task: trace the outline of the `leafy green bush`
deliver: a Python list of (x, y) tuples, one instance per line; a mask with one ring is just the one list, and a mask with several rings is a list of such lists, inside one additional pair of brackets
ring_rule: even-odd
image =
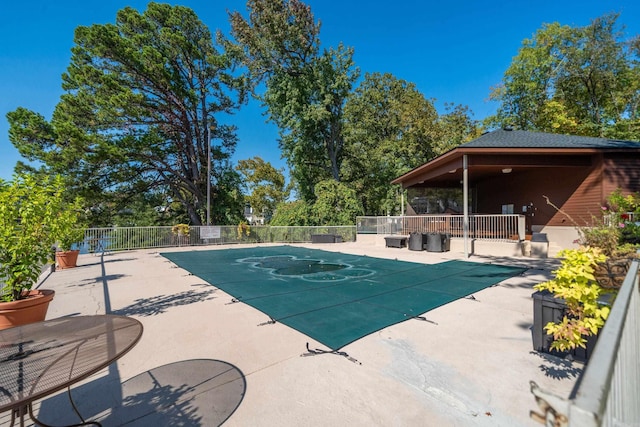
[(58, 249), (62, 251), (67, 251), (71, 250), (74, 244), (80, 244), (84, 238), (85, 226), (81, 219), (83, 213), (79, 210), (81, 201), (78, 198), (63, 211), (59, 213), (52, 229), (52, 233), (55, 238), (58, 245)]
[(640, 244), (640, 224), (632, 222), (625, 222), (620, 224), (619, 230), (620, 234), (619, 243), (622, 244), (633, 244), (635, 245)]
[(61, 177), (35, 177), (31, 175), (15, 175), (12, 182), (0, 181), (0, 278), (5, 281), (0, 294), (1, 301), (12, 301), (25, 297), (25, 292), (31, 289), (39, 277), (41, 266), (50, 261), (51, 249), (55, 243), (68, 244), (77, 239), (79, 208), (78, 201), (68, 202), (64, 196), (64, 184)]
[(602, 282), (602, 270), (609, 276), (609, 269), (637, 256), (638, 245), (640, 244), (640, 226), (633, 221), (629, 212), (640, 216), (640, 198), (637, 194), (624, 196), (619, 188), (608, 196), (607, 201), (608, 206), (603, 208), (604, 218), (593, 217), (591, 226), (579, 226), (570, 216), (563, 212), (546, 198), (547, 203), (566, 216), (576, 225), (580, 238), (576, 243), (582, 244), (580, 248), (561, 251), (557, 256), (564, 257), (559, 269), (554, 271), (555, 279), (535, 286), (539, 290), (549, 290), (556, 297), (564, 300), (567, 306), (566, 314), (559, 323), (549, 322), (545, 327), (546, 332), (555, 338), (550, 348), (562, 351), (586, 346), (586, 337), (597, 334), (604, 324), (610, 310), (598, 302), (603, 292), (616, 292), (602, 288), (595, 276), (596, 271)]
[(245, 221), (242, 221), (238, 224), (237, 229), (237, 237), (239, 241), (243, 241), (245, 237), (249, 237), (251, 233), (251, 228), (249, 224)]
[(607, 203), (609, 207), (612, 212), (617, 213), (640, 212), (640, 196), (638, 193), (625, 195), (622, 194), (622, 190), (618, 188), (607, 197)]
[(324, 180), (315, 185), (315, 190), (316, 200), (312, 209), (314, 215), (316, 219), (317, 225), (323, 226), (328, 225), (344, 225), (355, 224), (357, 215), (363, 215), (364, 210), (355, 190), (345, 184), (332, 180)]
[(275, 226), (310, 226), (317, 225), (312, 218), (311, 208), (303, 201), (299, 200), (299, 201), (281, 203), (277, 205), (275, 213), (271, 220), (270, 225)]
[(607, 256), (612, 256), (615, 252), (619, 244), (620, 236), (620, 230), (618, 227), (605, 225), (600, 221), (593, 221), (597, 223), (590, 227), (579, 227), (578, 231), (581, 237), (580, 242), (582, 245), (594, 248), (598, 248)]
[(603, 290), (596, 281), (594, 274), (597, 264), (606, 261), (607, 257), (597, 248), (589, 247), (580, 247), (582, 248), (562, 251), (557, 255), (564, 258), (559, 269), (554, 271), (555, 279), (536, 285), (534, 289), (550, 291), (556, 297), (564, 300), (567, 307), (566, 314), (559, 323), (549, 322), (544, 328), (554, 339), (550, 349), (565, 351), (579, 347), (586, 348), (586, 337), (597, 334), (604, 324), (610, 311), (609, 307), (602, 305), (598, 302)]
[(360, 201), (355, 190), (340, 182), (333, 180), (324, 180), (316, 184), (315, 189), (316, 201), (312, 204), (308, 204), (301, 200), (292, 202), (280, 203), (277, 207), (274, 215), (270, 222), (271, 226), (315, 226), (348, 225), (355, 224), (356, 217), (364, 212)]
[(190, 227), (188, 224), (180, 223), (178, 224), (173, 225), (171, 230), (174, 235), (190, 236)]

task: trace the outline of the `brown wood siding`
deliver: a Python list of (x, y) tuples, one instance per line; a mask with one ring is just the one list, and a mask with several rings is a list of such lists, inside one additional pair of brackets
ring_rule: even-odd
[(631, 153), (611, 154), (605, 154), (604, 161), (603, 191), (606, 197), (618, 188), (620, 188), (624, 194), (628, 194), (640, 192), (640, 156)]
[[(477, 184), (478, 213), (501, 213), (501, 205), (506, 204), (514, 204), (514, 213), (522, 213), (522, 207), (533, 203), (535, 209), (532, 221), (532, 225), (554, 225), (569, 226), (573, 225), (569, 216), (582, 225), (590, 222), (593, 215), (597, 216), (601, 215), (601, 207), (604, 200), (602, 194), (601, 162), (596, 155), (593, 162), (594, 166), (583, 168), (543, 168), (513, 173), (491, 178)], [(550, 201), (567, 214), (561, 214), (548, 204), (543, 196), (548, 196)]]
[[(561, 213), (550, 207), (548, 213), (552, 215), (545, 224), (552, 226), (565, 225), (563, 226), (573, 225), (572, 220), (576, 222), (580, 225), (587, 225), (592, 224), (594, 220), (601, 220), (602, 216), (602, 210), (601, 208), (604, 204), (602, 173), (602, 159), (600, 154), (594, 162), (594, 167), (589, 170), (587, 170), (582, 181), (562, 204), (556, 204), (565, 213)], [(557, 181), (554, 186), (564, 185), (562, 181)]]

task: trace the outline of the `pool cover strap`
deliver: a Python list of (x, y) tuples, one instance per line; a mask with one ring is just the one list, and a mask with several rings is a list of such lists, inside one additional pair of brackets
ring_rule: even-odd
[(306, 344), (307, 353), (305, 353), (301, 356), (311, 356), (327, 354), (332, 354), (344, 357), (348, 360), (352, 362), (361, 365), (363, 364), (357, 360), (344, 351), (334, 350), (329, 351), (320, 349), (311, 349), (308, 342)]
[(166, 253), (162, 255), (184, 269), (228, 293), (236, 300), (249, 305), (265, 313), (273, 321), (280, 322), (305, 334), (335, 351), (360, 338), (391, 325), (413, 318), (420, 319), (422, 314), (455, 300), (465, 297), (508, 278), (522, 273), (525, 269), (519, 268), (454, 260), (431, 265), (353, 255), (289, 246), (270, 246), (265, 247)]

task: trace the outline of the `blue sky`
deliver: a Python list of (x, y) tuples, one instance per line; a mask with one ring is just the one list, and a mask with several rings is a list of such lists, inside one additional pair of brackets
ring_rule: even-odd
[[(636, 0), (575, 0), (535, 1), (407, 0), (395, 2), (376, 0), (307, 0), (314, 14), (322, 23), (320, 38), (324, 47), (334, 46), (341, 42), (355, 49), (355, 61), (362, 72), (389, 72), (397, 77), (414, 83), (427, 98), (435, 99), (438, 110), (444, 113), (444, 103), (467, 104), (478, 121), (495, 112), (496, 104), (487, 101), (491, 87), (499, 83), (523, 39), (528, 38), (545, 23), (556, 22), (573, 26), (587, 25), (592, 19), (609, 12), (621, 12), (619, 23), (625, 25), (627, 36), (640, 34), (640, 3)], [(8, 139), (7, 113), (21, 106), (37, 112), (49, 119), (62, 92), (60, 76), (68, 66), (75, 28), (80, 25), (114, 23), (116, 11), (128, 5), (143, 11), (148, 1), (116, 0), (89, 1), (83, 0), (23, 0), (3, 3), (0, 18), (0, 178), (10, 179), (19, 156)], [(239, 141), (234, 160), (260, 156), (278, 167), (284, 166), (277, 143), (277, 131), (274, 126), (265, 123), (260, 106), (253, 102), (225, 121), (238, 125)], [(213, 33), (217, 28), (228, 34), (229, 28), (227, 10), (246, 12), (245, 2), (237, 0), (186, 0), (168, 3), (187, 6), (193, 9)]]

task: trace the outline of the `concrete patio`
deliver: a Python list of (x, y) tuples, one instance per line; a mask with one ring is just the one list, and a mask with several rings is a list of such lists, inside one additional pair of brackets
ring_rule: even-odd
[[(269, 320), (266, 315), (242, 303), (231, 304), (231, 296), (168, 262), (159, 252), (220, 249), (229, 247), (203, 247), (121, 252), (101, 256), (81, 255), (78, 268), (55, 272), (45, 279), (40, 287), (57, 291), (47, 318), (108, 313), (131, 316), (143, 322), (144, 332), (139, 344), (110, 367), (71, 389), (81, 414), (106, 426), (216, 426), (312, 426), (316, 425), (393, 426), (534, 426), (528, 412), (538, 409), (528, 387), (530, 379), (559, 396), (568, 397), (583, 365), (532, 351), (532, 285), (549, 279), (558, 262), (553, 259), (471, 257), (470, 261), (502, 263), (530, 268), (523, 274), (474, 294), (475, 299), (462, 299), (426, 313), (427, 321), (409, 320), (360, 339), (342, 349), (347, 355), (309, 353), (306, 348), (324, 348), (308, 337), (281, 324), (260, 325)], [(435, 253), (369, 246), (356, 243), (302, 245), (319, 249), (432, 264), (462, 257), (461, 253)], [(37, 416), (45, 423), (56, 425), (77, 423), (64, 392), (46, 399), (35, 406)], [(8, 413), (0, 415), (0, 423), (9, 424)]]

